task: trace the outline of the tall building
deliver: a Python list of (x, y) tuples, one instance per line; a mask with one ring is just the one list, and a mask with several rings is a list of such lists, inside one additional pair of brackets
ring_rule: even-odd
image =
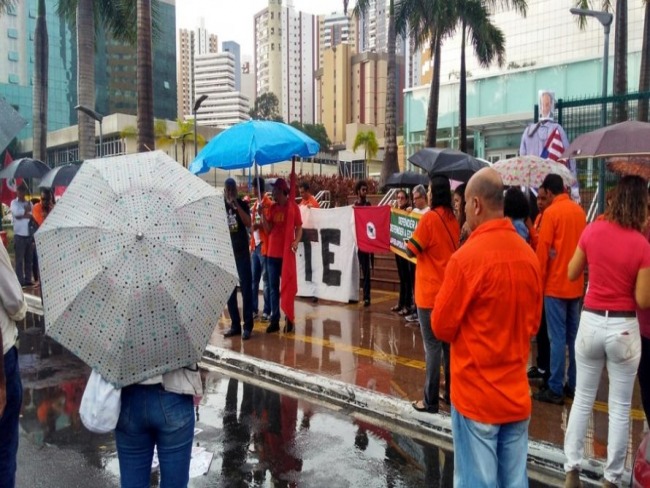
[[(101, 114), (121, 113), (137, 115), (137, 56), (136, 47), (116, 41), (107, 33), (96, 38), (97, 47), (95, 61), (96, 109)], [(172, 120), (176, 118), (177, 108), (176, 46), (174, 37), (160, 35), (153, 38), (152, 54), (153, 66), (153, 88), (154, 114), (155, 118)], [(175, 0), (160, 0), (156, 18), (159, 23), (158, 27), (161, 32), (173, 32), (175, 25)]]
[[(0, 96), (6, 99), (29, 123), (18, 135), (19, 139), (31, 138), (32, 124), (32, 81), (34, 66), (34, 47), (33, 40), (37, 14), (37, 2), (25, 2), (16, 2), (6, 15), (0, 16), (0, 78)], [(59, 130), (77, 123), (77, 112), (73, 109), (77, 104), (77, 53), (75, 29), (56, 14), (58, 0), (45, 0), (49, 43), (48, 104), (48, 131)], [(136, 81), (135, 76), (136, 54), (135, 47), (121, 45), (107, 38), (101, 31), (96, 37), (95, 71), (96, 83), (96, 111), (104, 115), (117, 112), (136, 114)], [(154, 115), (159, 118), (175, 119), (176, 111), (176, 90), (175, 45), (163, 36), (156, 36), (153, 41), (154, 97)], [(159, 19), (162, 32), (171, 32), (175, 27), (175, 0), (160, 0), (159, 5)]]
[(282, 0), (268, 0), (268, 6), (254, 16), (255, 30), (255, 62), (256, 96), (270, 91), (277, 96), (280, 106), (283, 119), (288, 122), (295, 121), (306, 123), (315, 123), (315, 88), (314, 73), (318, 68), (319, 60), (318, 17), (294, 10), (290, 1), (287, 6), (282, 6)]
[(340, 44), (347, 44), (352, 46), (353, 50), (356, 50), (356, 20), (349, 11), (348, 15), (337, 12), (319, 17), (319, 47), (320, 51), (319, 56), (321, 67), (323, 63), (323, 55), (324, 51)]
[[(389, 14), (389, 5), (391, 0), (369, 0), (369, 5), (367, 10), (361, 14), (358, 20), (358, 52), (372, 52), (383, 53), (387, 52), (388, 38)], [(405, 43), (402, 37), (398, 36), (396, 43), (396, 53), (403, 56)]]
[(199, 21), (200, 26), (194, 30), (182, 29), (179, 30), (179, 47), (178, 68), (177, 72), (178, 78), (177, 86), (178, 91), (177, 100), (178, 98), (177, 117), (183, 119), (187, 118), (191, 116), (195, 98), (193, 89), (194, 83), (194, 61), (195, 57), (203, 54), (214, 53), (218, 53), (218, 37), (206, 31), (204, 18), (200, 18)]
[(317, 71), (317, 78), (319, 98), (319, 115), (316, 123), (323, 124), (333, 145), (340, 145), (344, 143), (346, 138), (346, 124), (352, 122), (351, 91), (351, 58), (353, 54), (353, 47), (348, 44), (339, 44), (324, 51), (322, 68)]
[(222, 51), (232, 53), (234, 58), (234, 65), (235, 87), (235, 91), (241, 91), (241, 60), (240, 45), (233, 41), (227, 41), (222, 43)]
[[(236, 89), (236, 74), (237, 74), (235, 57), (232, 52), (224, 52), (199, 55), (195, 57), (195, 90), (196, 98), (207, 94), (207, 99), (203, 102), (200, 109), (197, 113), (197, 125), (204, 125), (222, 128), (226, 128), (249, 119), (249, 100)], [(232, 49), (235, 45), (238, 51), (240, 46), (235, 43), (230, 43)]]
[(242, 55), (241, 70), (241, 93), (249, 99), (251, 107), (252, 106), (256, 97), (255, 78), (253, 67), (253, 61), (251, 55)]

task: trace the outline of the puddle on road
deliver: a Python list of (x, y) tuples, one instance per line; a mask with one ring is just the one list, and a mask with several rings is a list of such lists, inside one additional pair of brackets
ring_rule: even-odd
[[(192, 488), (243, 486), (270, 487), (452, 487), (453, 455), (441, 449), (386, 430), (335, 411), (211, 372), (204, 372), (205, 394), (199, 407), (195, 445), (215, 454), (208, 473), (191, 479)], [(19, 461), (22, 470), (30, 469), (34, 478), (43, 480), (43, 486), (65, 486), (52, 480), (61, 479), (58, 473), (75, 472), (81, 486), (97, 472), (104, 474), (102, 487), (119, 486), (119, 468), (112, 434), (98, 435), (88, 432), (80, 422), (78, 411), (89, 370), (86, 366), (46, 336), (21, 333), (20, 356), (25, 395), (20, 423), (23, 443), (39, 447), (42, 453), (68, 452), (48, 468), (30, 460), (25, 453)], [(151, 487), (159, 486), (158, 473), (153, 471)]]

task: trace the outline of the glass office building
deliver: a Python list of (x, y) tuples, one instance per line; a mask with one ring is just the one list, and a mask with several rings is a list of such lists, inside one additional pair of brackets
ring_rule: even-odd
[[(24, 139), (31, 137), (34, 54), (34, 33), (36, 24), (38, 0), (19, 1), (8, 13), (0, 17), (0, 96), (8, 101), (28, 123), (17, 138)], [(77, 70), (76, 31), (69, 23), (59, 17), (56, 12), (58, 0), (46, 0), (47, 25), (49, 42), (49, 65), (48, 132), (77, 124), (77, 114), (73, 107), (77, 105)], [(105, 115), (116, 113), (136, 114), (136, 48), (115, 42), (100, 33), (98, 37), (95, 62), (96, 90), (96, 111)], [(154, 114), (156, 118), (175, 119), (177, 113), (176, 92), (176, 50), (175, 33), (175, 0), (160, 0), (157, 18), (161, 24), (153, 41)]]

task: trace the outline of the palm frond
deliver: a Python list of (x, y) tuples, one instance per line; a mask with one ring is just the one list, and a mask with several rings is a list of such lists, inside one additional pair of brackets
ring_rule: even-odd
[(499, 66), (503, 66), (505, 59), (505, 35), (501, 29), (492, 23), (490, 16), (485, 4), (482, 0), (468, 0), (465, 2), (464, 17), (468, 31), (469, 37), (478, 61), (481, 66), (487, 67), (496, 60)]

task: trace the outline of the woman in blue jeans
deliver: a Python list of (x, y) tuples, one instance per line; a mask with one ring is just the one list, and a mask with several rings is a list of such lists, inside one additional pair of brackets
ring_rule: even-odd
[(146, 488), (150, 486), (151, 468), (155, 446), (160, 464), (160, 488), (183, 488), (188, 486), (190, 464), (195, 422), (193, 395), (201, 393), (200, 378), (198, 369), (183, 368), (141, 383), (121, 388), (121, 410), (115, 432), (116, 444), (120, 469), (121, 488)]
[(647, 219), (648, 190), (646, 181), (636, 176), (627, 176), (622, 178), (614, 194), (612, 202), (603, 219), (590, 224), (583, 232), (574, 255), (568, 266), (569, 280), (577, 280), (584, 273), (585, 266), (589, 265), (589, 283), (575, 343), (576, 371), (576, 391), (566, 430), (564, 448), (567, 461), (565, 465), (566, 477), (565, 488), (580, 487), (579, 475), (584, 453), (584, 442), (603, 368), (607, 367), (609, 383), (609, 415), (607, 460), (605, 465), (603, 487), (618, 487), (621, 481), (627, 450), (632, 393), (641, 353), (641, 343), (636, 308), (650, 307), (650, 244), (641, 232), (645, 227)]

